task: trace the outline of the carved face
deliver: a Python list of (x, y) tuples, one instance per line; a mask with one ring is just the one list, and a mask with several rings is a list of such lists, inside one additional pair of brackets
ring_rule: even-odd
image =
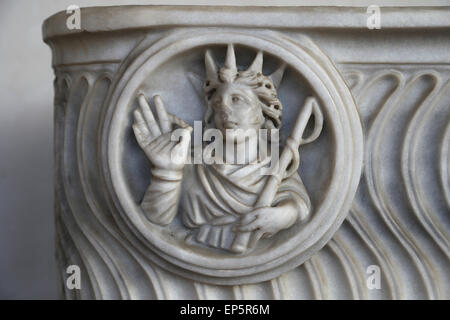
[[(260, 129), (264, 122), (264, 116), (258, 98), (249, 87), (238, 83), (226, 83), (218, 87), (218, 88), (212, 97), (210, 102), (214, 113), (214, 119), (215, 127), (220, 130), (225, 137), (234, 139), (238, 133), (234, 129), (241, 129), (245, 130), (250, 129), (256, 130)], [(229, 130), (227, 135), (227, 129)]]

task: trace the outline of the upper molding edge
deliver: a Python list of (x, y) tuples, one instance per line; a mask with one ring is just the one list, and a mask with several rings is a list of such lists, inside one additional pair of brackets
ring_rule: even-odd
[[(58, 12), (45, 20), (42, 27), (44, 42), (54, 37), (85, 32), (96, 32), (115, 31), (127, 29), (141, 29), (171, 26), (225, 26), (269, 28), (338, 29), (366, 29), (368, 14), (365, 7), (332, 7), (328, 6), (314, 7), (264, 7), (260, 6), (250, 7), (228, 6), (162, 6), (141, 5), (137, 6), (118, 6), (81, 8), (81, 30), (70, 30), (65, 26), (68, 15), (65, 11)], [(450, 28), (450, 7), (381, 7), (381, 29), (411, 29)], [(184, 19), (180, 19), (180, 15), (184, 15)], [(282, 13), (283, 19), (279, 18)]]

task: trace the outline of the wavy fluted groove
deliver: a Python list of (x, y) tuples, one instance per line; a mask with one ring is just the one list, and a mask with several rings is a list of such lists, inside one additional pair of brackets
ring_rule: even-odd
[(397, 299), (404, 296), (401, 286), (396, 279), (395, 270), (386, 247), (383, 246), (381, 241), (377, 239), (377, 236), (373, 234), (368, 226), (364, 225), (360, 218), (361, 213), (357, 212), (354, 207), (347, 220), (355, 231), (361, 237), (361, 245), (364, 246), (373, 253), (374, 258), (369, 261), (369, 265), (377, 264), (383, 272), (383, 277), (381, 278), (382, 290), (371, 290), (369, 293), (373, 295), (378, 299)]
[[(65, 151), (55, 156), (56, 192), (58, 201), (57, 220), (57, 254), (60, 267), (76, 263), (88, 277), (84, 277), (82, 294), (70, 292), (62, 286), (60, 293), (68, 298), (96, 298), (219, 299), (303, 299), (442, 298), (449, 295), (448, 203), (449, 109), (447, 74), (425, 73), (407, 73), (396, 70), (382, 71), (376, 70), (351, 72), (357, 80), (352, 83), (366, 133), (365, 168), (350, 216), (330, 243), (308, 262), (276, 279), (260, 284), (232, 286), (217, 286), (199, 283), (171, 274), (152, 264), (120, 237), (122, 233), (115, 226), (101, 189), (98, 166), (102, 163), (98, 158), (98, 128), (102, 116), (101, 108), (110, 85), (109, 75), (69, 77), (63, 75), (55, 80), (56, 93), (55, 102), (55, 147)], [(365, 283), (367, 265), (378, 264), (383, 274), (381, 291), (368, 290)], [(136, 265), (133, 279), (120, 268), (121, 263)], [(133, 291), (145, 278), (148, 283), (148, 291)], [(397, 125), (394, 129), (390, 123), (395, 119)], [(62, 271), (59, 276), (63, 281), (66, 274)]]
[[(96, 146), (98, 126), (97, 118), (109, 86), (109, 80), (101, 76), (96, 80), (90, 75), (84, 75), (77, 80), (81, 88), (74, 88), (75, 93), (70, 97), (65, 110), (65, 131), (55, 137), (64, 141), (65, 158), (63, 166), (67, 171), (66, 178), (57, 176), (65, 170), (57, 170), (56, 184), (57, 198), (62, 211), (61, 218), (63, 224), (70, 224), (69, 230), (74, 232), (73, 242), (75, 247), (84, 247), (80, 252), (84, 260), (88, 261), (86, 273), (89, 277), (82, 277), (87, 281), (91, 281), (95, 291), (83, 298), (122, 299), (133, 298), (137, 299), (148, 298), (156, 298), (155, 290), (161, 295), (161, 290), (157, 289), (158, 282), (152, 268), (148, 266), (144, 269), (139, 261), (138, 254), (134, 252), (130, 253), (127, 245), (121, 245), (115, 238), (121, 239), (116, 229), (114, 238), (111, 234), (113, 230), (111, 216), (107, 215), (107, 205), (101, 204), (105, 200), (94, 191), (99, 190), (98, 186), (91, 187), (90, 183), (99, 181), (95, 176), (99, 171), (95, 168), (96, 161), (88, 159), (88, 152), (97, 150)], [(129, 271), (124, 271), (122, 264), (134, 260)], [(142, 283), (145, 278), (148, 282), (148, 286), (144, 289), (131, 283)], [(64, 266), (80, 263), (71, 260), (64, 262)], [(69, 197), (72, 201), (64, 205)], [(94, 167), (84, 166), (85, 162)], [(89, 155), (95, 158), (98, 154)], [(86, 109), (91, 112), (87, 116)], [(82, 194), (74, 192), (78, 189)], [(99, 281), (103, 287), (98, 286)], [(84, 123), (88, 121), (93, 123)]]
[(64, 167), (61, 173), (61, 186), (62, 196), (58, 198), (60, 204), (66, 203), (66, 213), (62, 216), (65, 224), (72, 224), (66, 229), (73, 230), (77, 228), (81, 231), (76, 233), (72, 240), (76, 243), (79, 241), (83, 249), (80, 253), (89, 261), (89, 279), (97, 284), (94, 290), (94, 294), (104, 299), (121, 297), (117, 290), (118, 285), (111, 273), (111, 262), (102, 247), (94, 233), (90, 230), (93, 220), (85, 218), (90, 212), (84, 201), (80, 188), (77, 188), (79, 178), (76, 163), (76, 133), (80, 108), (86, 101), (89, 89), (89, 82), (85, 76), (80, 76), (76, 81), (68, 102), (65, 117), (64, 147), (63, 160)]
[(445, 112), (450, 102), (448, 98), (449, 88), (448, 83), (442, 86), (440, 77), (436, 76), (439, 82), (435, 87), (433, 92), (415, 113), (410, 122), (404, 139), (402, 153), (402, 171), (404, 182), (407, 192), (409, 201), (417, 217), (428, 233), (439, 246), (442, 250), (444, 254), (449, 252), (450, 248), (449, 235), (446, 229), (449, 223), (448, 219), (443, 218), (447, 215), (447, 209), (444, 205), (444, 201), (442, 197), (442, 193), (437, 182), (439, 179), (439, 173), (436, 167), (430, 166), (430, 164), (436, 161), (436, 156), (439, 151), (439, 144), (429, 144), (430, 140), (438, 141), (438, 137), (443, 127), (448, 121), (448, 116)]
[(122, 270), (121, 265), (124, 261), (136, 260), (135, 266), (130, 273), (139, 277), (140, 281), (147, 276), (136, 258), (131, 254), (127, 252), (126, 246), (123, 246), (113, 235), (117, 234), (107, 216), (103, 216), (107, 212), (107, 206), (104, 199), (99, 191), (101, 189), (97, 183), (100, 179), (96, 165), (96, 155), (94, 152), (97, 148), (97, 133), (100, 122), (100, 113), (103, 102), (106, 98), (110, 83), (108, 76), (101, 75), (93, 83), (86, 102), (80, 112), (80, 118), (78, 126), (77, 144), (78, 166), (80, 174), (80, 181), (84, 195), (85, 202), (88, 204), (90, 212), (92, 212), (92, 220), (97, 221), (96, 227), (98, 231), (95, 232), (104, 236), (99, 238), (105, 245), (108, 250), (108, 261), (107, 265), (110, 266), (116, 282), (120, 289), (120, 297), (139, 298), (145, 297), (150, 298), (154, 297), (150, 292), (130, 291), (125, 283), (133, 282), (137, 283), (138, 279), (130, 279), (130, 276)]
[[(402, 131), (406, 125), (411, 112), (429, 95), (432, 89), (432, 84), (422, 77), (414, 77), (396, 97), (392, 104), (382, 108), (371, 129), (367, 145), (371, 151), (367, 174), (369, 192), (376, 205), (378, 211), (388, 227), (406, 251), (405, 259), (409, 259), (416, 270), (411, 268), (407, 275), (415, 278), (419, 278), (424, 286), (411, 278), (410, 282), (414, 287), (409, 288), (408, 292), (427, 292), (426, 296), (435, 297), (434, 287), (432, 283), (432, 277), (428, 269), (429, 263), (423, 251), (419, 249), (412, 235), (403, 225), (404, 220), (398, 218), (402, 213), (408, 210), (405, 206), (406, 202), (397, 172), (400, 165), (399, 156), (396, 151), (401, 143)], [(396, 120), (396, 126), (388, 126), (390, 120)], [(386, 171), (393, 167), (394, 170)], [(409, 224), (414, 228), (416, 225)]]
[(442, 135), (440, 155), (439, 172), (439, 176), (443, 191), (445, 199), (446, 199), (447, 207), (450, 207), (450, 118), (448, 118), (444, 133)]
[[(370, 246), (377, 251), (378, 261), (383, 262), (382, 269), (389, 278), (393, 298), (443, 298), (449, 295), (447, 285), (449, 271), (448, 226), (448, 206), (440, 195), (445, 195), (446, 191), (439, 186), (438, 150), (441, 144), (438, 138), (449, 119), (448, 94), (440, 82), (446, 82), (449, 74), (445, 68), (441, 74), (434, 71), (429, 73), (408, 69), (408, 71), (393, 70), (389, 73), (380, 70), (382, 76), (376, 77), (362, 88), (356, 98), (363, 118), (365, 129), (368, 133), (366, 140), (366, 157), (365, 168), (357, 195), (354, 201), (354, 210), (348, 219)], [(432, 186), (434, 191), (429, 190), (421, 192), (417, 185), (419, 181), (425, 185)], [(392, 82), (391, 85), (377, 83), (389, 78), (401, 80)], [(421, 201), (425, 212), (413, 206), (415, 201)], [(403, 259), (410, 259), (416, 268), (408, 268)], [(391, 244), (389, 233), (399, 242), (400, 246)], [(375, 218), (379, 213), (383, 220), (384, 228)], [(432, 180), (430, 176), (434, 171), (435, 181), (422, 181), (418, 178)], [(370, 89), (377, 86), (381, 89), (370, 93)], [(417, 284), (413, 289), (409, 288), (412, 280)], [(417, 147), (418, 141), (423, 143), (422, 148)], [(423, 289), (417, 286), (419, 282), (423, 284)], [(368, 105), (373, 107), (369, 113), (365, 114), (369, 110)], [(419, 173), (428, 171), (428, 175)], [(377, 74), (377, 67), (372, 73)], [(398, 259), (401, 254), (403, 262)], [(380, 95), (386, 98), (380, 100)], [(423, 205), (424, 200), (429, 205)], [(369, 230), (376, 227), (374, 231)]]

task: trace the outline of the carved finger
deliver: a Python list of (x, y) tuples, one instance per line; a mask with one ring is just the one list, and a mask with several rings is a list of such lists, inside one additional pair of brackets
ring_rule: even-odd
[(168, 114), (168, 116), (172, 123), (178, 125), (179, 127), (189, 129), (189, 127), (192, 131), (192, 127), (188, 126), (190, 125), (186, 123), (186, 122), (172, 114)]
[(139, 128), (142, 133), (144, 134), (148, 132), (148, 128), (145, 122), (142, 114), (140, 110), (136, 109), (133, 113), (135, 122), (134, 120), (135, 125)]
[(256, 220), (258, 216), (258, 213), (256, 212), (251, 212), (253, 213), (246, 214), (241, 220), (240, 224), (243, 226), (247, 225), (252, 222)]
[(168, 132), (171, 131), (172, 127), (172, 123), (168, 115), (161, 98), (159, 95), (155, 95), (153, 99), (155, 104), (155, 108), (157, 113), (161, 130), (163, 134)]
[(183, 131), (180, 140), (178, 143), (180, 147), (181, 148), (185, 149), (188, 148), (190, 141), (190, 136), (192, 131), (192, 127), (188, 127), (184, 130)]
[(264, 234), (264, 231), (260, 230), (257, 230), (252, 234), (248, 247), (251, 248), (255, 246), (258, 240), (259, 241), (261, 239)]
[(137, 139), (141, 140), (145, 140), (148, 144), (153, 138), (153, 137), (149, 131), (147, 126), (140, 111), (141, 110), (136, 110), (133, 112), (135, 121), (132, 127)]
[(184, 129), (180, 129), (183, 130), (179, 136), (179, 141), (175, 141), (172, 152), (175, 153), (187, 154), (186, 153), (186, 152), (190, 145), (190, 136), (191, 130)]
[(139, 101), (140, 109), (142, 113), (145, 122), (146, 122), (149, 129), (153, 136), (159, 136), (161, 135), (161, 131), (156, 121), (149, 105), (146, 98), (143, 94), (139, 94)]
[(252, 222), (246, 225), (242, 226), (241, 226), (237, 229), (242, 232), (253, 231), (261, 227), (260, 223), (257, 219)]
[(133, 124), (132, 127), (137, 140), (139, 144), (142, 148), (146, 147), (151, 141), (149, 135), (143, 134), (139, 127), (135, 124)]

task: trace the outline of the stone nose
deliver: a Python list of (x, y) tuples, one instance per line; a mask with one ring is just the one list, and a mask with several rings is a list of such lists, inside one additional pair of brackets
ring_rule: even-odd
[(235, 121), (235, 118), (233, 114), (232, 110), (228, 109), (229, 110), (223, 110), (221, 111), (221, 115), (222, 119), (226, 122), (227, 121)]
[(231, 108), (229, 104), (226, 100), (222, 99), (220, 102), (221, 111), (222, 110), (227, 112), (231, 112), (232, 109)]
[(220, 105), (220, 113), (222, 118), (226, 121), (233, 117), (233, 112), (231, 107), (225, 103), (222, 102)]

